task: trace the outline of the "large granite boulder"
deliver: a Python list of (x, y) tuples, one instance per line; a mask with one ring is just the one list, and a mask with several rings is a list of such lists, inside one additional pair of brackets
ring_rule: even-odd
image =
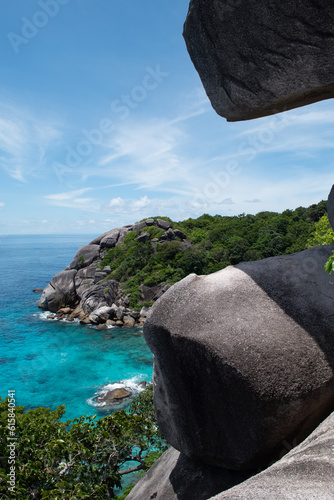
[(292, 449), (292, 443), (285, 442), (287, 454), (274, 464), (262, 472), (248, 479), (249, 473), (216, 468), (204, 465), (186, 458), (172, 448), (167, 451), (138, 483), (128, 496), (127, 500), (187, 500), (191, 499), (204, 500), (211, 498), (213, 500), (307, 500), (332, 500), (334, 496), (334, 414), (331, 414), (303, 443)]
[(213, 107), (217, 113), (231, 121), (250, 119), (268, 115), (305, 105), (324, 99), (334, 97), (334, 65), (333, 61), (334, 43), (333, 2), (314, 0), (274, 0), (263, 2), (256, 0), (191, 0), (188, 14), (184, 28), (184, 35), (189, 53), (201, 79)]
[[(279, 461), (264, 471), (241, 484), (216, 496), (211, 500), (247, 500), (251, 499), (262, 500), (332, 500), (334, 496), (334, 414), (330, 415), (304, 442), (292, 450)], [(141, 500), (146, 500), (144, 495)]]
[(213, 467), (190, 460), (173, 448), (169, 448), (139, 481), (127, 497), (127, 500), (206, 500), (220, 492), (230, 488), (249, 478), (250, 473), (245, 471), (233, 471)]
[(88, 266), (100, 257), (100, 246), (96, 245), (89, 244), (80, 248), (76, 254), (69, 267), (69, 269), (77, 269), (84, 268)]
[(42, 294), (38, 305), (41, 308), (52, 312), (56, 312), (61, 308), (76, 305), (78, 298), (76, 292), (75, 283), (76, 269), (66, 270), (62, 271), (52, 278), (51, 282), (44, 290)]
[(115, 280), (111, 280), (101, 285), (92, 285), (87, 288), (87, 291), (82, 294), (81, 301), (81, 306), (84, 312), (88, 317), (92, 312), (98, 310), (104, 306), (111, 306), (115, 301), (117, 297), (118, 291), (118, 282)]
[(328, 218), (332, 228), (334, 231), (334, 185), (333, 185), (330, 193), (328, 199), (327, 208), (328, 214)]
[(231, 266), (208, 276), (191, 275), (170, 288), (155, 305), (144, 327), (145, 338), (154, 355), (154, 398), (159, 426), (169, 443), (188, 457), (212, 465), (234, 469), (249, 469), (263, 466), (280, 454), (284, 441), (301, 442), (334, 408), (334, 324), (333, 319), (334, 288), (331, 277), (325, 272), (323, 267), (334, 246), (328, 245), (310, 249), (294, 254)]

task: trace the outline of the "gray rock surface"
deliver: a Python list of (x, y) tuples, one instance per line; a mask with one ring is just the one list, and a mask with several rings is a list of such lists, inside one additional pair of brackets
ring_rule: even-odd
[(312, 103), (324, 99), (334, 97), (334, 66), (333, 62), (334, 44), (334, 14), (332, 2), (313, 0), (274, 0), (263, 2), (256, 0), (191, 0), (184, 28), (184, 35), (188, 51), (213, 107), (217, 113), (231, 121), (250, 119), (272, 114)]
[(78, 270), (79, 268), (83, 268), (89, 266), (93, 261), (97, 260), (100, 256), (100, 247), (97, 245), (90, 245), (92, 244), (81, 247), (76, 254), (69, 267), (69, 269), (74, 269)]
[(118, 282), (114, 280), (109, 280), (107, 284), (98, 285), (93, 285), (88, 288), (87, 291), (82, 294), (81, 306), (85, 314), (88, 316), (94, 311), (104, 306), (109, 306), (115, 302), (118, 292)]
[(195, 462), (180, 454), (177, 450), (170, 448), (159, 459), (140, 480), (127, 497), (127, 500), (207, 500), (218, 493), (234, 486), (247, 479), (251, 475), (246, 472), (224, 470)]
[(172, 223), (168, 221), (163, 220), (158, 218), (156, 221), (158, 226), (159, 227), (167, 231), (170, 228), (172, 228)]
[(114, 313), (114, 309), (108, 306), (102, 306), (94, 310), (89, 316), (90, 321), (93, 323), (106, 323), (106, 321), (112, 317)]
[(49, 285), (44, 289), (39, 302), (39, 307), (52, 312), (57, 312), (61, 308), (67, 306), (74, 306), (78, 299), (76, 292), (74, 279), (77, 271), (75, 270), (64, 270), (53, 277)]
[(214, 496), (212, 500), (248, 500), (252, 499), (261, 500), (332, 500), (334, 496), (334, 414), (331, 414), (305, 441), (291, 451), (272, 466), (241, 484), (229, 490)]
[[(70, 307), (72, 311), (68, 314), (61, 312), (62, 316), (70, 321), (78, 319), (85, 324), (91, 323), (98, 324), (111, 320), (117, 322), (117, 326), (136, 326), (140, 326), (144, 323), (146, 315), (142, 315), (130, 309), (131, 299), (131, 294), (125, 294), (117, 281), (108, 278), (112, 271), (109, 265), (100, 270), (101, 262), (110, 248), (120, 245), (130, 231), (136, 231), (138, 243), (146, 243), (150, 238), (149, 231), (144, 229), (150, 226), (155, 226), (161, 228), (158, 223), (165, 228), (166, 235), (170, 235), (170, 240), (176, 238), (171, 227), (172, 223), (159, 219), (148, 219), (135, 224), (113, 229), (93, 239), (91, 243), (80, 248), (69, 266), (61, 273), (51, 280), (50, 284), (44, 289), (38, 307), (55, 312), (62, 308)], [(154, 287), (144, 287), (145, 292), (141, 298), (145, 301), (155, 301), (170, 287), (166, 285)], [(179, 244), (186, 249), (191, 243), (185, 239)], [(151, 245), (156, 252), (156, 240), (151, 239)], [(112, 308), (112, 315), (106, 313), (106, 308)], [(184, 234), (180, 232), (179, 238)]]
[(333, 185), (330, 193), (328, 199), (327, 208), (328, 214), (328, 218), (331, 226), (334, 231), (334, 185)]
[(116, 228), (106, 234), (101, 240), (100, 244), (101, 248), (111, 248), (115, 247), (120, 235), (120, 228)]
[[(188, 457), (212, 465), (234, 469), (258, 468), (280, 455), (284, 441), (302, 441), (334, 408), (334, 327), (333, 316), (334, 288), (331, 277), (324, 271), (323, 266), (334, 246), (328, 245), (310, 249), (294, 254), (231, 266), (208, 276), (190, 275), (167, 291), (155, 305), (144, 327), (145, 338), (154, 355), (154, 398), (159, 426), (169, 443)], [(208, 405), (214, 410), (208, 412)]]

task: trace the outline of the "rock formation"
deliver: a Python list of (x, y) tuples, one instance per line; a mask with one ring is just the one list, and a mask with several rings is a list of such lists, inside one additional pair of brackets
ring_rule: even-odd
[(328, 198), (327, 208), (328, 214), (328, 218), (331, 226), (334, 231), (334, 185), (333, 185)]
[(189, 459), (171, 447), (160, 458), (147, 473), (137, 484), (127, 497), (127, 500), (147, 500), (151, 499), (160, 500), (206, 500), (221, 492), (233, 487), (246, 480), (251, 476), (251, 472), (239, 471), (231, 471), (202, 464)]
[[(130, 231), (138, 232), (138, 241), (145, 241), (145, 229), (153, 225), (165, 231), (160, 238), (151, 240), (153, 247), (158, 242), (163, 243), (177, 239), (181, 240), (185, 248), (189, 245), (183, 232), (178, 230), (173, 231), (171, 222), (160, 219), (148, 219), (135, 224), (114, 229), (94, 239), (91, 243), (80, 248), (67, 268), (53, 277), (50, 283), (43, 291), (39, 303), (39, 307), (56, 314), (49, 317), (70, 320), (78, 319), (83, 323), (89, 323), (100, 325), (134, 326), (143, 324), (148, 313), (147, 307), (142, 308), (140, 313), (129, 308), (129, 296), (123, 294), (118, 281), (110, 278), (111, 270), (109, 266), (100, 269), (101, 261), (109, 249), (119, 245)], [(155, 301), (169, 289), (168, 285), (150, 287), (142, 285), (142, 301)]]
[(264, 466), (280, 455), (283, 440), (301, 442), (334, 408), (334, 325), (333, 320), (334, 288), (331, 277), (322, 269), (334, 246), (328, 245), (306, 250), (298, 253), (230, 266), (216, 273), (206, 276), (191, 275), (170, 288), (155, 305), (144, 327), (145, 338), (154, 355), (154, 399), (159, 426), (169, 443), (189, 458), (211, 465), (232, 469), (250, 469)]
[(184, 28), (184, 35), (190, 56), (198, 72), (213, 107), (217, 113), (231, 121), (251, 119), (272, 114), (301, 106), (325, 99), (334, 97), (334, 67), (333, 63), (334, 43), (334, 16), (332, 3), (318, 0), (272, 0), (268, 2), (260, 2), (256, 0), (191, 0), (188, 14)]
[[(187, 500), (191, 499), (202, 500), (260, 500), (332, 500), (334, 496), (334, 412), (301, 444), (293, 449), (291, 443), (285, 442), (286, 451), (291, 450), (272, 466), (248, 479), (248, 473), (214, 468), (189, 460), (172, 448), (167, 451), (138, 483), (128, 496), (127, 500)], [(219, 489), (219, 494), (214, 493)]]

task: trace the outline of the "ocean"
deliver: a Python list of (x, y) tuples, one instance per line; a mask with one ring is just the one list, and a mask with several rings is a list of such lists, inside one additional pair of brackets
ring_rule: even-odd
[(53, 276), (65, 268), (71, 261), (80, 246), (87, 244), (94, 238), (90, 235), (21, 235), (13, 236), (0, 236), (0, 395), (4, 400), (9, 390), (15, 390), (17, 405), (23, 405), (27, 410), (41, 406), (53, 409), (60, 405), (66, 405), (65, 420), (87, 415), (95, 415), (102, 416), (111, 410), (96, 402), (96, 396), (121, 384), (135, 394), (142, 390), (140, 382), (151, 381), (153, 370), (153, 357), (146, 344), (140, 328), (113, 327), (107, 330), (100, 331), (89, 325), (47, 319), (47, 313), (38, 308), (39, 294), (32, 292), (36, 288), (44, 288)]

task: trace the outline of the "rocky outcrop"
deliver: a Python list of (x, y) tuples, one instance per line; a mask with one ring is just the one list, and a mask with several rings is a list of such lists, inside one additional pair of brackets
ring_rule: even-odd
[(231, 266), (209, 276), (189, 276), (169, 289), (155, 305), (144, 327), (144, 335), (154, 355), (154, 398), (159, 426), (170, 444), (190, 458), (211, 465), (232, 469), (248, 469), (262, 467), (280, 455), (283, 441), (300, 442), (334, 409), (334, 326), (333, 319), (334, 287), (330, 276), (324, 271), (323, 266), (334, 247), (329, 245), (310, 249), (299, 253)]
[(333, 185), (329, 195), (327, 204), (328, 218), (331, 226), (334, 231), (334, 185)]
[[(131, 231), (138, 232), (137, 241), (144, 243), (149, 239), (148, 228), (152, 226), (159, 228), (161, 236), (152, 240), (151, 243), (154, 249), (157, 242), (166, 245), (166, 240), (170, 241), (178, 239), (185, 248), (190, 245), (182, 231), (177, 230), (173, 231), (171, 222), (160, 219), (149, 219), (135, 224), (113, 229), (103, 234), (78, 250), (71, 263), (65, 270), (57, 274), (43, 291), (39, 303), (39, 307), (57, 314), (49, 319), (66, 319), (70, 321), (78, 319), (83, 323), (90, 323), (103, 326), (104, 324), (122, 326), (128, 326), (143, 325), (148, 312), (146, 308), (140, 313), (129, 308), (130, 296), (122, 293), (119, 282), (110, 278), (111, 269), (108, 265), (101, 269), (101, 261), (110, 248), (117, 246), (123, 242), (127, 234)], [(156, 286), (142, 286), (142, 300), (149, 302), (156, 301), (169, 287), (168, 285)]]
[[(210, 498), (214, 500), (316, 500), (332, 500), (334, 496), (334, 414), (330, 415), (304, 442), (290, 451), (277, 462), (262, 472), (249, 478), (250, 473), (210, 467), (188, 459), (172, 448), (165, 452), (144, 477), (137, 484), (128, 496), (127, 500), (149, 500), (153, 498), (157, 500), (206, 500)], [(285, 442), (286, 452), (293, 447), (290, 443)]]
[(184, 36), (190, 56), (198, 72), (213, 107), (217, 113), (231, 121), (251, 119), (272, 114), (312, 103), (324, 99), (334, 97), (334, 67), (333, 63), (334, 39), (333, 7), (331, 2), (308, 0), (272, 0), (268, 2), (260, 2), (256, 0), (191, 0), (188, 14), (184, 28)]
[(100, 257), (100, 249), (98, 245), (92, 245), (92, 244), (81, 247), (75, 256), (68, 269), (75, 269), (77, 270), (81, 268), (85, 268), (91, 264)]
[(247, 500), (251, 499), (264, 500), (272, 499), (279, 500), (332, 500), (334, 496), (334, 414), (331, 414), (304, 442), (292, 450), (280, 460), (266, 470), (237, 486), (216, 496), (211, 500)]
[(127, 497), (127, 500), (206, 500), (220, 492), (230, 488), (249, 478), (250, 472), (231, 471), (209, 466), (192, 461), (174, 449), (170, 447), (149, 470), (147, 474), (139, 481)]
[(52, 312), (56, 312), (60, 309), (67, 306), (73, 307), (76, 304), (78, 299), (76, 291), (75, 282), (76, 270), (66, 270), (62, 271), (52, 278), (50, 283), (43, 291), (39, 303), (39, 307)]

